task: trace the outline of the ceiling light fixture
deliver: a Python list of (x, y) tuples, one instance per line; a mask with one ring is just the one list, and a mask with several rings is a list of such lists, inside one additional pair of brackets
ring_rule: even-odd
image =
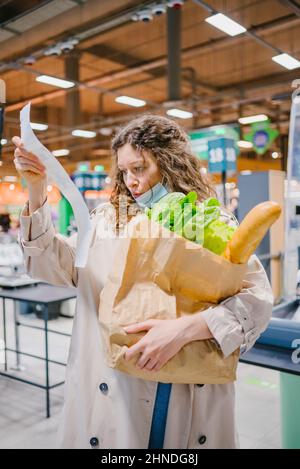
[(175, 108), (165, 111), (170, 116), (179, 118), (184, 119), (188, 119), (193, 117), (193, 113), (188, 111), (183, 110)]
[(57, 157), (68, 156), (70, 152), (68, 149), (60, 149), (52, 151), (53, 156)]
[(39, 123), (30, 122), (30, 125), (33, 130), (44, 131), (48, 129), (48, 125), (47, 124), (43, 124)]
[(166, 13), (166, 8), (167, 10), (166, 4), (163, 2), (158, 2), (152, 7), (152, 11), (153, 15), (157, 16), (161, 16), (162, 14)]
[(282, 66), (290, 70), (292, 70), (300, 67), (300, 61), (296, 59), (290, 55), (286, 53), (283, 53), (272, 57), (272, 60)]
[(72, 131), (72, 135), (77, 137), (90, 138), (94, 138), (96, 136), (96, 132), (94, 131), (90, 131), (78, 129), (76, 129)]
[(141, 107), (145, 105), (146, 103), (145, 101), (140, 99), (134, 98), (128, 96), (122, 95), (124, 96), (119, 96), (115, 98), (115, 101), (118, 103), (129, 105), (135, 107)]
[(237, 144), (239, 148), (248, 149), (252, 149), (253, 147), (253, 143), (249, 141), (243, 140), (239, 140)]
[(63, 88), (65, 89), (70, 88), (75, 86), (75, 83), (71, 81), (62, 79), (47, 75), (41, 75), (36, 78), (36, 81), (47, 84), (49, 85), (58, 87)]
[(268, 120), (268, 116), (267, 116), (264, 114), (258, 114), (260, 115), (255, 115), (239, 118), (238, 120), (240, 124), (245, 125), (253, 123), (260, 122)]
[(231, 36), (235, 36), (245, 32), (248, 30), (242, 26), (238, 23), (221, 13), (217, 13), (205, 19), (206, 22), (212, 25), (218, 29), (226, 33)]
[(153, 17), (152, 13), (150, 9), (145, 9), (138, 12), (138, 14), (139, 20), (146, 23), (150, 22), (153, 18)]
[(107, 127), (103, 127), (99, 129), (99, 133), (104, 136), (109, 136), (111, 135), (113, 131), (112, 128)]
[(250, 170), (244, 170), (239, 173), (242, 175), (251, 175), (252, 173), (252, 171)]

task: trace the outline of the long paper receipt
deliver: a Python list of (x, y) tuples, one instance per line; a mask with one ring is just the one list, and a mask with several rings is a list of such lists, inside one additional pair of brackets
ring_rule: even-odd
[(47, 175), (50, 176), (65, 197), (71, 204), (74, 214), (77, 227), (77, 239), (75, 263), (75, 267), (85, 267), (87, 261), (92, 231), (89, 213), (88, 209), (84, 201), (82, 196), (62, 166), (46, 147), (39, 141), (33, 132), (30, 123), (30, 102), (20, 111), (21, 133), (21, 138), (26, 150), (36, 155), (42, 162), (46, 169)]

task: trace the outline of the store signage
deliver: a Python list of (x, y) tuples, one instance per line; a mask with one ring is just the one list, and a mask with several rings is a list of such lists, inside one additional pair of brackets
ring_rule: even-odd
[(209, 162), (208, 169), (210, 173), (235, 172), (236, 170), (236, 156), (235, 143), (233, 139), (223, 137), (216, 139), (208, 141), (208, 146)]
[(222, 137), (229, 138), (234, 140), (234, 147), (237, 156), (239, 153), (239, 149), (237, 143), (240, 139), (240, 134), (239, 125), (233, 124), (235, 125), (218, 125), (196, 130), (189, 133), (192, 151), (199, 159), (204, 160), (209, 160), (209, 151), (208, 144), (210, 140), (214, 140)]
[(270, 121), (262, 121), (264, 122), (255, 123), (251, 125), (251, 131), (247, 134), (244, 135), (244, 139), (252, 143), (253, 144), (253, 148), (255, 152), (261, 155), (265, 153), (279, 134), (279, 131), (270, 127)]
[(70, 176), (79, 191), (84, 192), (88, 190), (101, 190), (105, 188), (105, 181), (108, 175), (104, 172), (90, 171), (76, 171)]

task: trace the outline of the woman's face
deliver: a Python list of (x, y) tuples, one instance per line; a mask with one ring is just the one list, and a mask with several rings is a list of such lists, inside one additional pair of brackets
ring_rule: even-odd
[(162, 177), (155, 159), (152, 155), (150, 151), (143, 151), (143, 156), (140, 151), (134, 149), (128, 142), (125, 145), (118, 149), (117, 154), (118, 166), (123, 175), (123, 179), (128, 189), (135, 198), (147, 191), (161, 181)]

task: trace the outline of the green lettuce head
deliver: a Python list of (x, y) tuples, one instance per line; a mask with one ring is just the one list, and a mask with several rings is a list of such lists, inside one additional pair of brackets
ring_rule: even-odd
[(227, 243), (231, 238), (236, 228), (230, 227), (223, 222), (219, 220), (221, 212), (220, 203), (217, 199), (212, 197), (207, 199), (201, 203), (197, 202), (197, 193), (191, 190), (187, 195), (177, 192), (170, 193), (165, 196), (150, 209), (146, 209), (147, 216), (152, 220), (161, 223), (164, 227), (189, 240), (204, 246), (207, 249), (217, 254), (222, 254), (225, 249)]
[(210, 223), (204, 228), (204, 242), (203, 247), (213, 252), (218, 255), (221, 255), (224, 251), (228, 242), (232, 237), (236, 229), (235, 227), (231, 227), (219, 220), (215, 220)]

